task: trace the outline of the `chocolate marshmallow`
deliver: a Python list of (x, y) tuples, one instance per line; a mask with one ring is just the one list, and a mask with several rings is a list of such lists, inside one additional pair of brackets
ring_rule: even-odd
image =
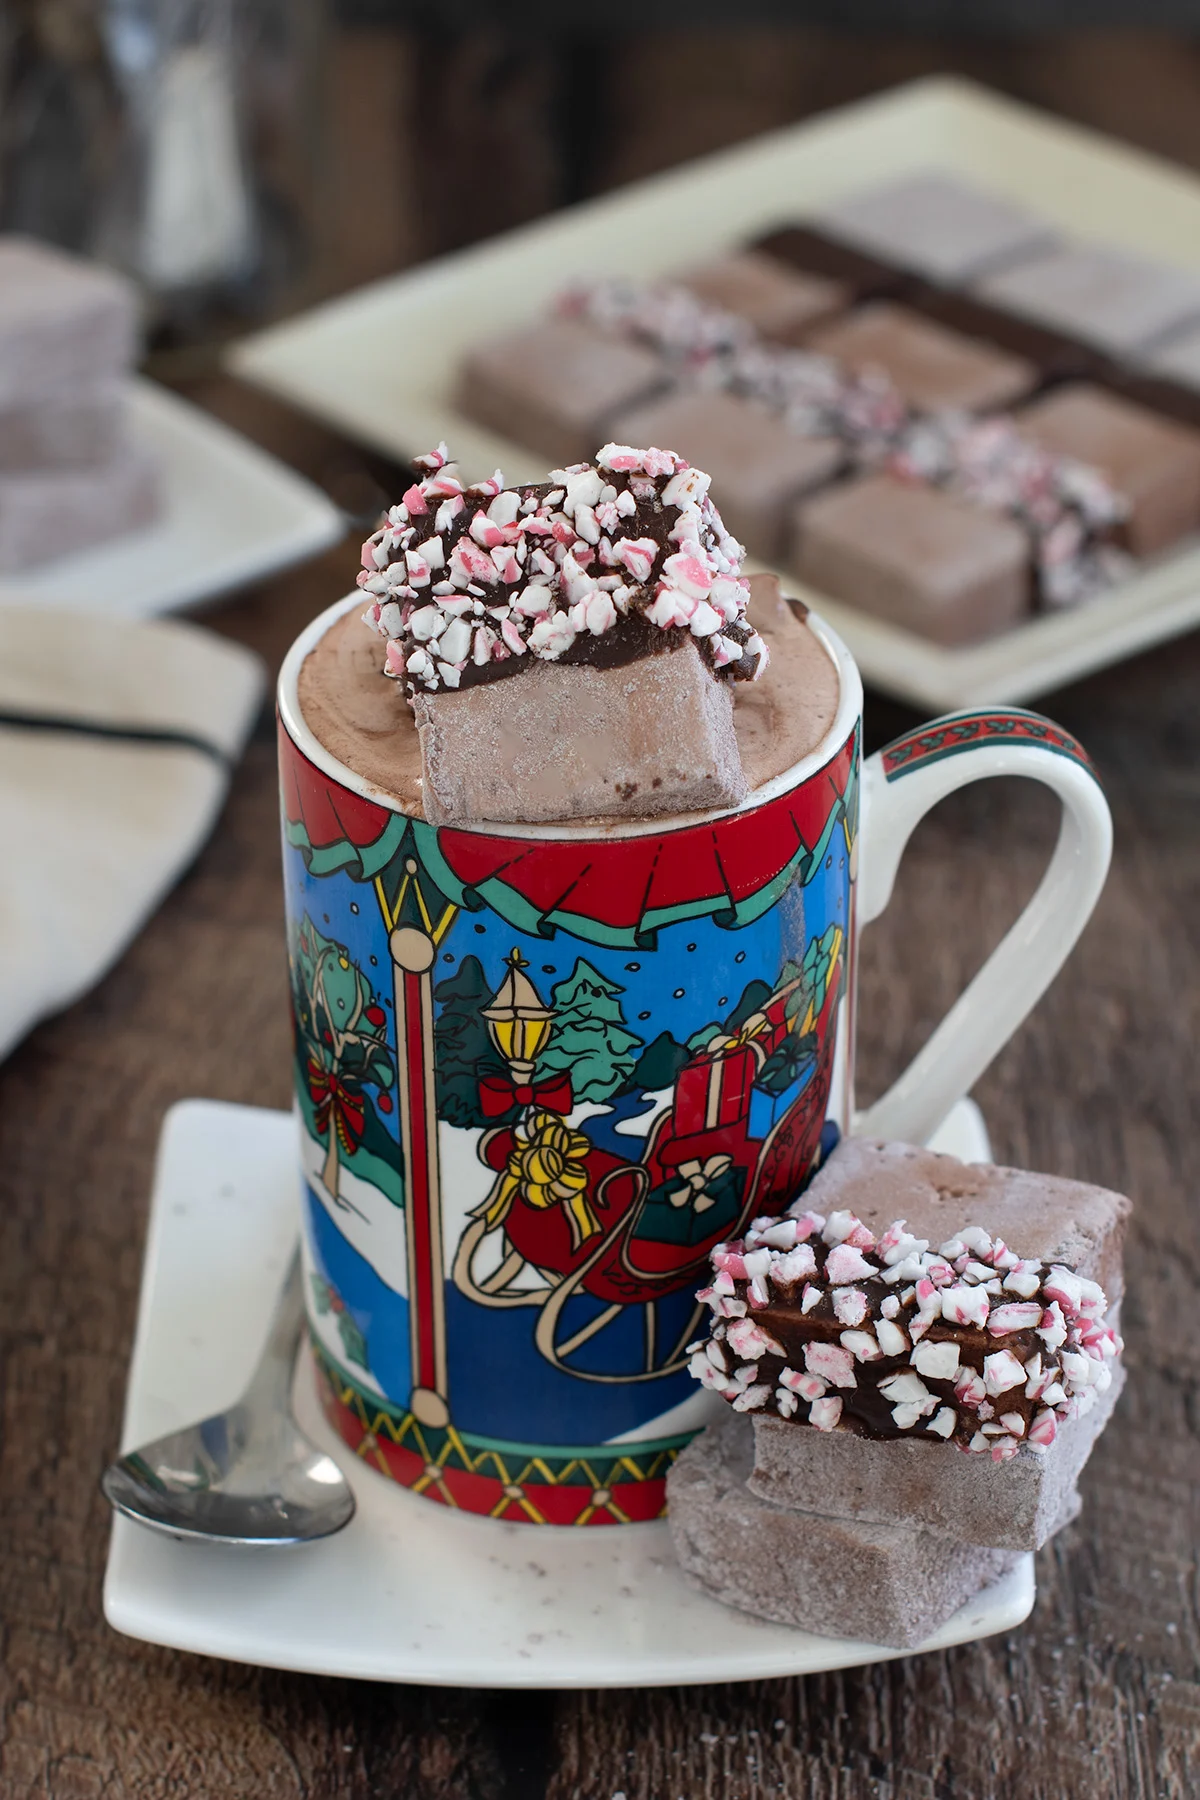
[(757, 554), (769, 559), (782, 553), (791, 503), (835, 474), (843, 461), (842, 445), (833, 437), (804, 435), (791, 429), (784, 418), (753, 402), (728, 393), (693, 391), (673, 395), (620, 416), (613, 427), (627, 442), (671, 445), (690, 461), (711, 473), (714, 498), (731, 530)]
[(112, 378), (24, 405), (0, 409), (0, 473), (81, 469), (101, 464), (115, 456), (125, 443), (125, 405), (122, 384)]
[(877, 298), (901, 296), (918, 283), (909, 271), (866, 254), (809, 225), (791, 225), (778, 228), (755, 241), (751, 249), (774, 258), (804, 273), (823, 277), (839, 284), (854, 302)]
[(799, 574), (816, 589), (948, 646), (971, 643), (1011, 627), (1027, 615), (1031, 603), (1030, 543), (1014, 522), (952, 495), (876, 474), (846, 484), (802, 502), (794, 511), (795, 548), (790, 560)]
[(819, 1432), (766, 1414), (754, 1419), (755, 1462), (748, 1483), (751, 1492), (764, 1501), (806, 1513), (818, 1508), (876, 1528), (924, 1528), (965, 1546), (982, 1542), (1011, 1552), (1040, 1548), (1057, 1529), (1076, 1491), (1077, 1481), (1124, 1388), (1125, 1370), (1117, 1364), (1111, 1385), (1087, 1415), (1062, 1424), (1053, 1447), (1043, 1456), (1026, 1447), (998, 1465), (985, 1456), (962, 1455), (954, 1445), (912, 1440), (882, 1443), (846, 1432)]
[(1192, 271), (1162, 265), (1102, 246), (1086, 244), (1061, 248), (990, 276), (978, 285), (983, 299), (1080, 338), (1118, 357), (1146, 349), (1158, 340), (1200, 317), (1200, 277)]
[(988, 343), (1025, 361), (1035, 369), (1040, 381), (1048, 382), (1079, 378), (1097, 378), (1111, 372), (1112, 364), (1103, 352), (1064, 331), (1058, 331), (994, 305), (971, 293), (915, 281), (904, 294), (905, 304), (914, 311), (963, 336)]
[(1151, 412), (1191, 428), (1200, 428), (1200, 387), (1141, 368), (1123, 368), (1109, 371), (1104, 378), (1105, 387)]
[(1150, 374), (1171, 380), (1200, 393), (1200, 322), (1171, 338), (1145, 358), (1145, 369)]
[(1057, 390), (1017, 414), (1020, 433), (1048, 450), (1093, 464), (1127, 503), (1128, 510), (1120, 531), (1133, 555), (1148, 556), (1169, 546), (1200, 525), (1200, 434), (1100, 388), (1085, 384), (1074, 384)]
[(821, 1635), (904, 1649), (915, 1648), (939, 1629), (968, 1599), (1009, 1572), (1016, 1561), (1013, 1551), (965, 1544), (912, 1525), (885, 1525), (780, 1509), (757, 1495), (746, 1486), (753, 1463), (753, 1444), (748, 1421), (734, 1415), (708, 1428), (681, 1453), (668, 1476), (668, 1521), (676, 1555), (690, 1583), (727, 1605)]
[(14, 236), (0, 238), (0, 413), (52, 396), (66, 397), (101, 380), (124, 373), (134, 357), (138, 303), (132, 285), (112, 272), (32, 240)]
[(749, 250), (696, 267), (678, 276), (681, 284), (704, 300), (746, 318), (764, 337), (794, 340), (799, 333), (838, 312), (850, 302), (848, 287), (828, 277), (789, 269), (774, 258)]
[(667, 372), (661, 359), (643, 345), (605, 336), (577, 319), (555, 316), (472, 348), (465, 357), (458, 381), (457, 404), (467, 417), (544, 455), (548, 460), (565, 464), (591, 457), (610, 434), (607, 422), (619, 411), (645, 401), (667, 384)]
[(1038, 376), (1032, 363), (932, 322), (905, 307), (879, 301), (807, 334), (807, 346), (859, 373), (875, 368), (886, 374), (908, 404), (925, 412), (948, 410), (980, 412), (1008, 406), (1031, 391)]
[(1000, 196), (939, 172), (929, 171), (906, 176), (849, 197), (819, 213), (818, 222), (824, 230), (868, 252), (949, 284), (959, 283), (1032, 254), (1054, 241), (1058, 233), (1032, 213)]
[(424, 812), (433, 823), (472, 819), (501, 821), (662, 813), (731, 805), (748, 791), (733, 729), (731, 682), (756, 679), (768, 661), (767, 645), (746, 617), (750, 589), (739, 573), (741, 552), (708, 495), (709, 478), (671, 451), (604, 445), (596, 462), (554, 471), (546, 482), (505, 490), (501, 475), (467, 488), (447, 462), (445, 447), (417, 462), (424, 472), (364, 546), (360, 584), (371, 602), (364, 620), (387, 641), (383, 667), (408, 693), (422, 742)]
[(95, 467), (21, 473), (0, 473), (0, 571), (19, 570), (79, 552), (81, 545), (91, 549), (154, 520), (159, 506), (159, 473), (149, 453), (129, 448)]
[(413, 698), (424, 771), (424, 816), (433, 824), (470, 820), (533, 822), (609, 816), (638, 817), (735, 805), (748, 791), (734, 730), (732, 687), (714, 677), (694, 642), (685, 640), (634, 663), (610, 667), (538, 663), (513, 678)]
[(803, 1206), (828, 1211), (852, 1210), (868, 1229), (881, 1235), (894, 1218), (903, 1217), (914, 1235), (939, 1245), (961, 1226), (981, 1230), (1020, 1249), (1020, 1254), (1049, 1265), (1064, 1264), (1103, 1287), (1114, 1303), (1123, 1294), (1123, 1252), (1131, 1201), (1113, 1191), (1071, 1179), (989, 1164), (969, 1163), (913, 1145), (862, 1138), (845, 1138), (806, 1191)]
[(853, 1140), (842, 1145), (783, 1219), (756, 1219), (743, 1240), (713, 1250), (713, 1283), (699, 1294), (714, 1315), (710, 1338), (692, 1347), (692, 1373), (763, 1428), (754, 1491), (780, 1504), (888, 1523), (927, 1522), (966, 1541), (1032, 1549), (1075, 1480), (1120, 1388), (1120, 1342), (1113, 1321), (1121, 1289), (1121, 1246), (1129, 1202), (1103, 1189), (1021, 1171), (967, 1164), (908, 1146)]

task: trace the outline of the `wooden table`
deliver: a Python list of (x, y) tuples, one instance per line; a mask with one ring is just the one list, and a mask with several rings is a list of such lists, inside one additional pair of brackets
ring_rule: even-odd
[[(1200, 1260), (1200, 1213), (1192, 1199), (1200, 1004), (1200, 635), (1056, 695), (1046, 709), (1085, 741), (1102, 771), (1116, 818), (1116, 859), (1106, 894), (1067, 970), (978, 1087), (999, 1158), (1114, 1185), (1136, 1196), (1125, 1319), (1130, 1387), (1084, 1478), (1084, 1515), (1038, 1558), (1038, 1608), (1022, 1630), (972, 1647), (824, 1677), (678, 1690), (515, 1694), (393, 1687), (281, 1674), (173, 1654), (116, 1636), (100, 1615), (108, 1516), (95, 1482), (117, 1442), (155, 1143), (164, 1108), (191, 1094), (284, 1107), (289, 1103), (289, 1053), (272, 726), (261, 720), (212, 841), (110, 977), (82, 1003), (36, 1030), (0, 1070), (0, 1797), (4, 1800), (369, 1800), (615, 1800), (767, 1800), (1062, 1800), (1068, 1796), (1193, 1796), (1200, 1791), (1200, 1692), (1195, 1547), (1200, 1530), (1200, 1333), (1190, 1341)], [(863, 941), (862, 1087), (868, 1098), (916, 1047), (1030, 893), (1054, 841), (1054, 805), (1026, 783), (991, 782), (949, 802), (918, 829), (889, 910)], [(357, 548), (349, 541), (314, 563), (211, 610), (210, 627), (257, 648), (274, 668), (299, 627), (351, 584)], [(249, 391), (218, 380), (197, 395), (307, 470), (346, 481), (349, 459), (333, 439)], [(869, 749), (913, 722), (901, 708), (868, 700)]]

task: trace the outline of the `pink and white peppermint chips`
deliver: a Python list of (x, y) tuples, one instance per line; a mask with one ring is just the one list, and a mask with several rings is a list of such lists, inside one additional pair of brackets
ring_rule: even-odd
[[(897, 1221), (878, 1237), (849, 1211), (820, 1215), (797, 1204), (782, 1219), (756, 1219), (743, 1239), (712, 1251), (713, 1283), (699, 1294), (714, 1315), (710, 1337), (690, 1346), (692, 1374), (742, 1411), (771, 1413), (825, 1430), (848, 1429), (874, 1439), (926, 1434), (1001, 1462), (1025, 1445), (1042, 1454), (1054, 1441), (1062, 1421), (1084, 1415), (1110, 1385), (1121, 1342), (1106, 1317), (1107, 1299), (1100, 1286), (1065, 1267), (1022, 1258), (979, 1227), (966, 1227), (934, 1248)], [(729, 1360), (729, 1349), (753, 1358), (752, 1371)]]

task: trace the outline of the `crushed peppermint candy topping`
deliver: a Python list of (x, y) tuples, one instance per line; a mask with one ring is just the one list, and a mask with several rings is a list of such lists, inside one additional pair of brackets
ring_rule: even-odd
[(635, 660), (688, 636), (695, 641), (713, 673), (727, 679), (756, 679), (767, 666), (768, 648), (746, 618), (750, 584), (739, 574), (743, 549), (727, 531), (708, 493), (709, 477), (670, 451), (606, 444), (595, 461), (553, 471), (545, 482), (506, 489), (501, 473), (470, 487), (461, 482), (444, 446), (415, 462), (423, 473), (365, 543), (358, 583), (371, 602), (363, 621), (388, 640), (384, 670), (412, 693), (459, 687), (519, 671), (524, 656), (545, 661)]
[(908, 1232), (905, 1220), (897, 1221), (878, 1237), (851, 1212), (815, 1213), (798, 1200), (782, 1218), (755, 1220), (743, 1240), (719, 1245), (712, 1252), (713, 1281), (697, 1295), (713, 1313), (711, 1335), (689, 1346), (691, 1374), (741, 1411), (772, 1414), (823, 1430), (845, 1429), (870, 1438), (936, 1438), (1001, 1462), (1017, 1454), (1023, 1443), (1039, 1454), (1049, 1449), (1063, 1421), (1084, 1415), (1109, 1386), (1122, 1343), (1106, 1319), (1108, 1301), (1100, 1286), (1066, 1267), (1023, 1258), (979, 1227), (966, 1227), (936, 1247)]
[(946, 415), (913, 420), (884, 461), (888, 471), (903, 478), (933, 485), (990, 510), (1004, 512), (1024, 526), (1032, 539), (1039, 593), (1044, 607), (1054, 610), (1073, 605), (1130, 574), (1133, 559), (1116, 545), (1115, 534), (1129, 513), (1128, 499), (1116, 492), (1098, 470), (1069, 456), (1052, 453), (1020, 433), (1012, 419), (1002, 416), (981, 419)]
[(1039, 601), (1049, 611), (1075, 605), (1128, 576), (1134, 564), (1116, 540), (1129, 504), (1097, 468), (1046, 449), (1021, 434), (1013, 418), (1003, 415), (980, 418), (953, 412), (923, 414), (910, 407), (882, 369), (852, 371), (830, 357), (762, 340), (749, 322), (673, 284), (607, 279), (566, 291), (556, 309), (611, 335), (627, 337), (660, 354), (679, 383), (732, 393), (765, 406), (799, 435), (839, 438), (853, 470), (882, 470), (905, 480), (931, 485), (1016, 520), (1031, 536)]

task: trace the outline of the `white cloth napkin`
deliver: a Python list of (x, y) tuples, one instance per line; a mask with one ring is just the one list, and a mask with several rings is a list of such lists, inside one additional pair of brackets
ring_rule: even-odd
[(266, 672), (256, 655), (189, 624), (91, 619), (14, 607), (0, 609), (0, 1056), (4, 1056), (36, 1021), (74, 1001), (109, 969), (182, 872), (210, 831), (261, 702)]

